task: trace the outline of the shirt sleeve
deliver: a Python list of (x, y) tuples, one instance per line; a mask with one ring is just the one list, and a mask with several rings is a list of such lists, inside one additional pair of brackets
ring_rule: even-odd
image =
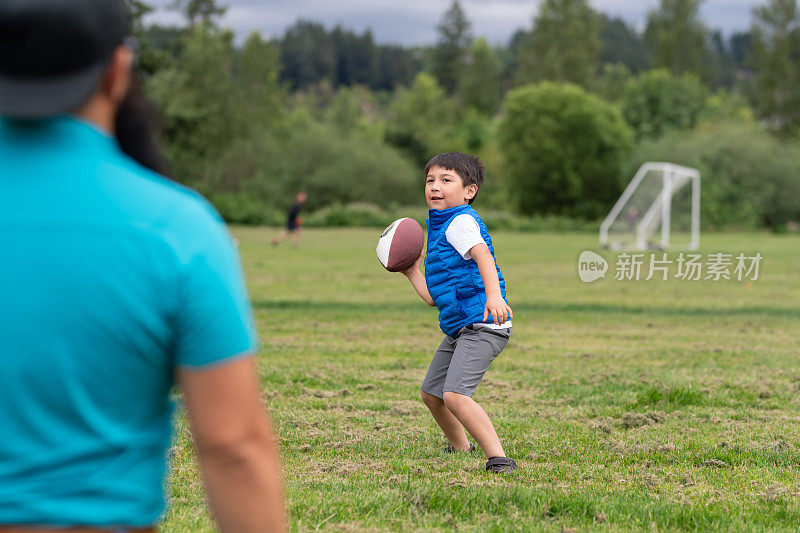
[(449, 225), (445, 233), (446, 239), (458, 252), (464, 260), (468, 260), (472, 259), (468, 251), (477, 244), (486, 243), (481, 235), (479, 226), (474, 218), (467, 214), (462, 214), (455, 217)]
[(201, 198), (178, 215), (178, 267), (177, 284), (178, 303), (175, 313), (175, 335), (173, 347), (174, 361), (177, 366), (192, 367), (205, 367), (239, 356), (251, 354), (257, 350), (257, 337), (249, 299), (237, 249), (225, 224), (213, 208)]

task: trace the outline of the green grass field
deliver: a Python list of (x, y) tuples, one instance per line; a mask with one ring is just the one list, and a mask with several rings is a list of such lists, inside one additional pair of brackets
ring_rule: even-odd
[[(577, 257), (585, 249), (598, 250), (596, 235), (496, 233), (493, 237), (514, 313), (514, 336), (487, 373), (475, 396), (491, 416), (507, 452), (522, 468), (500, 477), (484, 471), (484, 454), (442, 455), (443, 437), (419, 397), (419, 386), (440, 338), (435, 309), (425, 306), (402, 275), (384, 272), (373, 253), (379, 230), (307, 230), (299, 248), (268, 246), (277, 229), (235, 227), (262, 343), (258, 358), (264, 395), (280, 440), (288, 511), (292, 530), (403, 531), (430, 530), (502, 531), (623, 530), (797, 530), (800, 523), (800, 314), (799, 237), (790, 235), (746, 234), (704, 234), (701, 252), (762, 253), (760, 276), (756, 281), (614, 281), (613, 253), (603, 253), (612, 265), (605, 279), (587, 285), (577, 278)], [(180, 419), (181, 430), (173, 451), (172, 504), (163, 531), (213, 531), (185, 422)]]

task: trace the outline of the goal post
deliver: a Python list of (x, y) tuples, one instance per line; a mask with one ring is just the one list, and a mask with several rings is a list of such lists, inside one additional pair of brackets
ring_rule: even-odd
[(698, 170), (670, 163), (658, 162), (648, 162), (641, 166), (601, 225), (600, 232), (600, 245), (605, 248), (620, 250), (640, 250), (680, 248), (695, 250), (699, 247), (700, 213), (700, 174)]

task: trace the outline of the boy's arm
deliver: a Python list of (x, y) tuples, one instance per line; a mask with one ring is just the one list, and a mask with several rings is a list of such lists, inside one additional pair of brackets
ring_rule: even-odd
[(409, 268), (401, 272), (407, 277), (418, 294), (429, 306), (434, 306), (436, 305), (429, 293), (424, 275), (422, 273), (419, 268), (424, 255), (424, 251), (414, 264)]
[(510, 319), (513, 315), (512, 311), (503, 298), (501, 292), (496, 268), (494, 259), (485, 243), (474, 245), (469, 251), (470, 255), (476, 262), (485, 287), (487, 299), (483, 318), (484, 322), (491, 315), (495, 324), (499, 325)]

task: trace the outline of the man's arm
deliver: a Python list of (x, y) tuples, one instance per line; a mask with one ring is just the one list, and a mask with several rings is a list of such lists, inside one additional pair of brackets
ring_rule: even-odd
[(429, 306), (434, 306), (436, 305), (429, 292), (425, 278), (420, 269), (421, 262), (424, 255), (424, 251), (411, 267), (401, 272), (407, 277), (418, 294)]
[(286, 530), (278, 453), (268, 416), (262, 405), (253, 358), (247, 357), (207, 369), (178, 368), (177, 378), (185, 399), (209, 499), (213, 514), (222, 532), (277, 532)]
[(513, 314), (511, 309), (504, 300), (500, 289), (499, 280), (494, 259), (488, 247), (485, 243), (474, 245), (469, 251), (470, 255), (476, 262), (485, 287), (487, 300), (484, 312), (484, 322), (491, 315), (495, 324), (499, 325), (512, 318)]

